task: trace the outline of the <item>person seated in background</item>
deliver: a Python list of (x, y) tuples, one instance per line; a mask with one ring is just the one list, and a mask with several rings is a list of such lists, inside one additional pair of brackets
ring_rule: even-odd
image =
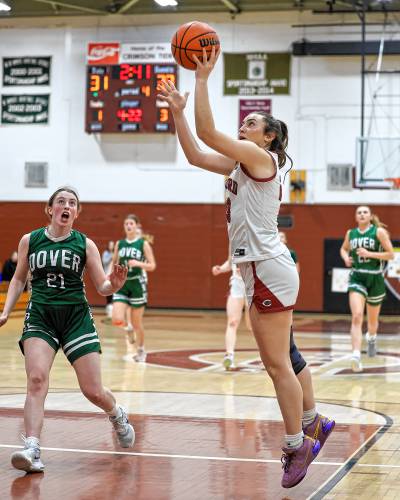
[(4, 263), (2, 270), (2, 280), (7, 282), (11, 281), (16, 269), (18, 256), (17, 251), (13, 251), (9, 259), (7, 259)]

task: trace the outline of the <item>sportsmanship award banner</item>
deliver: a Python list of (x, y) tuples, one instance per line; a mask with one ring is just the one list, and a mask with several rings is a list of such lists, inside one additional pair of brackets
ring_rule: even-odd
[(3, 58), (3, 86), (46, 86), (50, 85), (50, 79), (51, 57), (25, 57)]
[(22, 95), (1, 95), (1, 120), (2, 124), (14, 124), (18, 125), (23, 124), (47, 124), (49, 120), (49, 106), (50, 94), (31, 95), (24, 94)]
[(254, 96), (271, 95), (285, 95), (289, 94), (290, 84), (290, 71), (291, 53), (272, 53), (258, 52), (256, 53), (224, 53), (224, 95)]

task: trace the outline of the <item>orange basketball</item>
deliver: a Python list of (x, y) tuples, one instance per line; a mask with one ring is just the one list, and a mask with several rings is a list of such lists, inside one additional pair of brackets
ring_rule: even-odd
[(194, 21), (180, 26), (172, 38), (171, 43), (171, 51), (177, 63), (183, 67), (190, 70), (196, 70), (196, 63), (192, 57), (194, 53), (200, 60), (203, 53), (203, 48), (205, 48), (209, 56), (214, 45), (216, 48), (216, 52), (218, 52), (220, 48), (220, 43), (219, 38), (214, 29), (205, 23), (196, 21)]

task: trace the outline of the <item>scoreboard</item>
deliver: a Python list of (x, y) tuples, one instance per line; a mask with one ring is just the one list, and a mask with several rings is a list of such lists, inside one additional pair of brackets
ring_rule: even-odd
[(175, 127), (171, 112), (167, 104), (157, 99), (157, 85), (162, 80), (171, 80), (176, 86), (177, 80), (177, 65), (172, 63), (144, 63), (136, 64), (88, 65), (87, 70), (86, 105), (86, 116), (85, 129), (87, 133), (175, 133)]

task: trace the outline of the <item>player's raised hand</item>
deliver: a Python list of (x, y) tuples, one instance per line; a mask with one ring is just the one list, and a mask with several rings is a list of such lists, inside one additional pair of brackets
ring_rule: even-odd
[(196, 80), (207, 80), (215, 65), (217, 61), (220, 51), (217, 52), (215, 46), (213, 46), (210, 54), (208, 58), (207, 52), (205, 48), (203, 48), (203, 54), (201, 60), (194, 54), (192, 56), (197, 65), (196, 74)]
[(181, 112), (186, 106), (187, 100), (190, 92), (185, 92), (184, 94), (180, 94), (171, 80), (162, 80), (156, 89), (160, 92), (157, 96), (157, 98), (163, 101), (168, 103), (170, 108), (173, 113)]
[(121, 288), (124, 284), (126, 280), (128, 269), (127, 267), (116, 264), (113, 267), (112, 271), (108, 278), (109, 278), (111, 284), (114, 290), (117, 290)]

